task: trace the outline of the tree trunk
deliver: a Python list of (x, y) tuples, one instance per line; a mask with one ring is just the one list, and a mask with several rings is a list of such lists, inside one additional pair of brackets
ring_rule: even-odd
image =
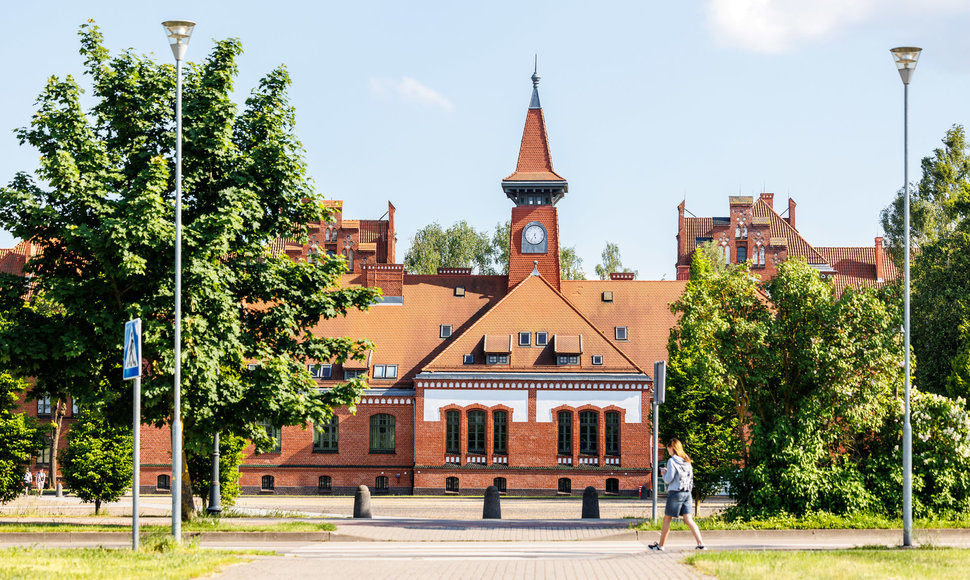
[(62, 429), (64, 417), (66, 413), (66, 404), (63, 398), (58, 398), (54, 406), (53, 413), (54, 430), (53, 439), (51, 443), (50, 476), (49, 480), (52, 488), (56, 489), (58, 480), (58, 463), (59, 441)]
[(182, 473), (181, 508), (182, 521), (193, 521), (195, 514), (190, 472), (188, 468), (187, 455), (183, 445), (182, 454)]
[(101, 504), (101, 500), (96, 498), (95, 503), (95, 515), (99, 514)]

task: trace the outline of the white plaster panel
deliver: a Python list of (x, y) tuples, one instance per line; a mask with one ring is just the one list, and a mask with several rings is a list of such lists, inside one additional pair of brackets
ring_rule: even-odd
[(553, 409), (562, 406), (578, 407), (587, 404), (602, 408), (609, 406), (615, 406), (625, 409), (625, 423), (641, 423), (641, 392), (599, 391), (594, 393), (583, 391), (537, 391), (537, 422), (553, 422)]
[(440, 409), (445, 406), (453, 404), (462, 407), (474, 404), (480, 404), (487, 407), (498, 405), (505, 405), (513, 410), (512, 417), (512, 422), (528, 422), (528, 390), (458, 389), (424, 389), (424, 421), (436, 422), (441, 420)]

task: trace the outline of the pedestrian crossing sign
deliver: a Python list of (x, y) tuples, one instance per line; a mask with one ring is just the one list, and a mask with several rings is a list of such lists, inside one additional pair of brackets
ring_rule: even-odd
[(140, 378), (141, 370), (141, 319), (134, 319), (125, 323), (125, 333), (123, 363), (123, 378), (126, 380)]

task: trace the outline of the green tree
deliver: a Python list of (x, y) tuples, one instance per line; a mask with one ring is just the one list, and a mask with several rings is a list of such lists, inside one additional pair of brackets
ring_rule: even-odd
[[(244, 458), (244, 449), (247, 443), (242, 437), (230, 436), (220, 438), (219, 474), (220, 490), (220, 502), (223, 507), (232, 507), (242, 490), (239, 484), (239, 468)], [(187, 465), (191, 478), (194, 494), (202, 499), (203, 509), (208, 506), (210, 485), (212, 480), (212, 458), (211, 453), (189, 453)]]
[[(921, 162), (922, 174), (921, 180), (911, 191), (911, 244), (920, 248), (949, 235), (965, 220), (970, 210), (970, 154), (963, 126), (955, 125), (947, 131), (943, 141), (943, 147), (935, 149), (932, 156), (924, 157)], [(905, 192), (900, 189), (891, 205), (882, 211), (881, 219), (891, 253), (898, 264), (902, 264), (905, 233), (904, 228), (904, 214)]]
[(776, 276), (761, 289), (745, 264), (730, 266), (720, 273), (698, 252), (683, 296), (672, 308), (681, 317), (671, 334), (671, 362), (675, 404), (678, 381), (699, 386), (684, 407), (693, 404), (726, 429), (728, 410), (734, 410), (745, 434), (741, 451), (743, 469), (732, 474), (732, 493), (739, 501), (732, 514), (748, 516), (828, 510), (839, 513), (881, 508), (880, 498), (872, 492), (863, 464), (873, 443), (871, 435), (891, 418), (900, 381), (898, 362), (900, 355), (898, 305), (890, 291), (848, 290), (838, 299), (829, 283), (803, 261), (792, 258), (780, 265)]
[(506, 222), (497, 224), (492, 237), (492, 256), (495, 266), (496, 272), (500, 274), (507, 275), (508, 271), (510, 255), (511, 227), (511, 223), (508, 219)]
[(582, 268), (582, 259), (577, 255), (575, 246), (563, 247), (560, 250), (560, 262), (561, 278), (565, 280), (586, 280), (586, 275)]
[(476, 268), (479, 274), (494, 274), (495, 270), (492, 265), (493, 250), (492, 241), (486, 233), (479, 232), (463, 220), (444, 230), (436, 221), (418, 231), (412, 239), (410, 247), (405, 255), (404, 266), (410, 274), (436, 274), (438, 267), (467, 268)]
[[(25, 278), (0, 278), (0, 308), (8, 319), (0, 331), (0, 360), (18, 377), (37, 377), (36, 392), (55, 392), (64, 386), (84, 407), (99, 402), (113, 424), (127, 425), (131, 415), (131, 384), (121, 381), (122, 321), (142, 318), (144, 343), (143, 420), (160, 427), (170, 422), (172, 413), (174, 300), (174, 69), (128, 50), (112, 57), (103, 45), (101, 32), (91, 24), (80, 27), (81, 53), (91, 85), (91, 109), (84, 111), (76, 79), (51, 77), (41, 94), (30, 125), (17, 131), (20, 142), (40, 152), (37, 174), (19, 173), (0, 193), (0, 226), (44, 249), (24, 266)], [(184, 93), (182, 300), (182, 409), (186, 452), (205, 453), (215, 431), (249, 438), (262, 449), (271, 443), (256, 423), (263, 418), (281, 426), (320, 421), (336, 406), (354, 406), (365, 383), (362, 377), (318, 395), (306, 362), (360, 359), (372, 345), (368, 340), (314, 337), (310, 330), (318, 321), (373, 304), (380, 293), (373, 289), (337, 289), (345, 264), (338, 256), (298, 262), (268, 250), (276, 239), (307, 240), (307, 224), (329, 220), (332, 214), (314, 194), (307, 179), (302, 147), (294, 135), (294, 112), (285, 93), (291, 80), (282, 66), (269, 73), (251, 93), (241, 113), (231, 99), (241, 46), (237, 40), (219, 41), (204, 61), (186, 66)], [(191, 479), (184, 471), (183, 502), (190, 507)]]
[[(720, 284), (728, 281), (723, 256), (699, 250), (692, 263), (692, 280), (705, 280), (706, 284), (693, 284), (671, 308), (674, 313), (680, 314), (679, 325), (671, 329), (668, 345), (668, 361), (666, 399), (661, 408), (660, 432), (662, 442), (677, 437), (686, 447), (693, 460), (695, 475), (694, 499), (697, 504), (717, 493), (740, 463), (742, 434), (738, 406), (733, 397), (739, 391), (731, 390), (721, 362), (711, 357), (712, 351), (699, 351), (705, 341), (695, 341), (703, 327), (711, 322), (709, 318), (712, 286), (716, 284), (719, 290), (726, 292), (747, 288), (746, 284)], [(756, 312), (764, 321), (767, 315), (758, 307), (756, 295), (743, 294), (734, 298), (735, 302), (745, 306), (746, 312)], [(730, 319), (722, 319), (713, 323), (731, 325)], [(755, 337), (761, 337), (760, 327), (755, 326)]]
[(123, 426), (115, 426), (91, 409), (84, 409), (69, 431), (67, 447), (62, 451), (62, 474), (68, 488), (83, 501), (95, 503), (95, 514), (99, 514), (101, 503), (117, 501), (132, 485), (132, 458), (133, 444), (130, 429)]
[(638, 271), (626, 268), (622, 265), (619, 247), (615, 244), (608, 242), (601, 255), (602, 263), (595, 266), (595, 271), (600, 280), (607, 280), (612, 272), (633, 272), (635, 277)]
[(23, 476), (30, 463), (32, 456), (45, 445), (44, 436), (49, 425), (42, 425), (24, 413), (14, 413), (19, 399), (18, 394), (24, 392), (26, 386), (24, 382), (5, 372), (0, 372), (0, 503), (5, 503), (17, 497), (24, 489)]

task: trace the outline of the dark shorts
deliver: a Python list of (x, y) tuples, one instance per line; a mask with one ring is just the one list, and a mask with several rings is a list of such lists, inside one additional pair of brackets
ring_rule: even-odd
[(686, 491), (668, 491), (664, 515), (674, 518), (693, 513), (691, 493)]

